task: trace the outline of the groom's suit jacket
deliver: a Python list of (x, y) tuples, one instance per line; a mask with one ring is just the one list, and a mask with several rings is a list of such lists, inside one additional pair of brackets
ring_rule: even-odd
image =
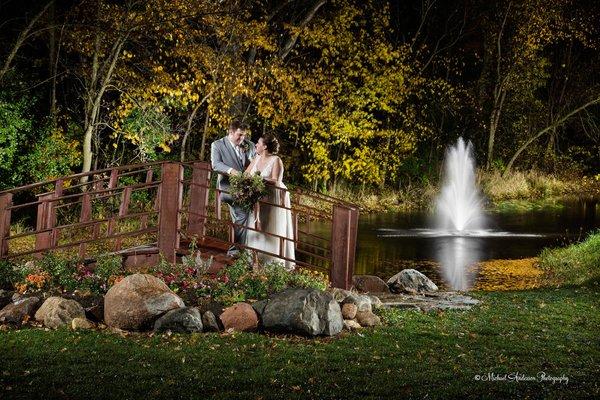
[(211, 144), (211, 163), (213, 170), (218, 172), (217, 185), (220, 190), (227, 191), (229, 190), (229, 177), (228, 172), (230, 168), (243, 172), (250, 163), (251, 158), (253, 158), (255, 154), (255, 148), (253, 143), (245, 138), (243, 144), (248, 150), (243, 152), (242, 161), (238, 156), (233, 146), (226, 135), (222, 138), (215, 141)]

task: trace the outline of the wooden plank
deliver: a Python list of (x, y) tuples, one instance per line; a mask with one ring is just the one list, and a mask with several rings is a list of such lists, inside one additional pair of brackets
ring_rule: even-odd
[[(119, 212), (119, 221), (128, 214), (129, 205), (130, 201), (132, 188), (130, 187), (126, 187), (123, 192)], [(120, 237), (115, 240), (115, 251), (120, 251), (122, 243), (122, 238)], [(119, 233), (119, 226), (117, 225), (116, 233)]]
[(183, 186), (181, 181), (183, 177), (183, 167), (179, 163), (167, 162), (162, 165), (161, 181), (159, 224), (158, 247), (163, 257), (169, 262), (174, 263), (176, 259), (176, 250), (178, 249), (180, 240), (179, 233), (181, 226), (181, 217), (179, 212), (181, 208), (183, 196)]
[[(151, 183), (153, 178), (153, 169), (151, 168), (149, 168), (146, 173), (146, 176), (145, 183)], [(142, 216), (140, 220), (140, 227), (141, 229), (145, 229), (147, 226), (148, 217), (146, 216)]]
[(349, 272), (349, 265), (351, 212), (349, 208), (335, 204), (333, 212), (333, 220), (331, 244), (332, 262), (330, 273), (330, 280), (333, 287), (349, 290), (350, 286), (350, 282), (348, 278)]
[(13, 193), (5, 193), (0, 195), (0, 258), (4, 258), (8, 256), (8, 252), (9, 250), (7, 237), (10, 235), (11, 211), (8, 207), (12, 206), (12, 201)]
[[(92, 209), (91, 208), (91, 195), (88, 193), (84, 193), (82, 196), (82, 202), (80, 218), (80, 222), (87, 222), (91, 220)], [(84, 258), (86, 253), (86, 243), (81, 243), (79, 249), (78, 254), (80, 258)], [(96, 230), (97, 225), (94, 225), (92, 229)], [(94, 239), (96, 237), (93, 235)]]
[(359, 212), (357, 208), (351, 209), (350, 222), (350, 230), (349, 234), (350, 238), (349, 247), (349, 251), (348, 258), (349, 256), (348, 267), (348, 274), (347, 279), (350, 285), (352, 285), (355, 265), (356, 246), (357, 242), (358, 222)]
[[(60, 231), (55, 228), (57, 224), (57, 215), (56, 206), (59, 205), (55, 202), (51, 202), (49, 205), (49, 212), (47, 225), (46, 229), (52, 228), (51, 237), (51, 242), (52, 248), (58, 244)], [(55, 183), (54, 199), (58, 199), (63, 195), (63, 190), (64, 180), (59, 178)]]
[[(117, 188), (118, 182), (118, 171), (116, 168), (112, 168), (109, 180), (108, 189), (112, 191), (108, 192), (112, 194), (115, 192), (113, 190)], [(113, 234), (114, 230), (115, 222), (114, 218), (111, 218), (108, 222), (107, 232), (107, 236), (111, 236)]]
[(190, 190), (190, 198), (188, 222), (188, 234), (197, 236), (200, 241), (205, 235), (205, 228), (206, 220), (200, 215), (206, 215), (209, 201), (210, 166), (208, 162), (197, 162), (192, 165), (193, 169)]
[(54, 197), (54, 193), (48, 193), (39, 197), (40, 202), (37, 209), (36, 228), (37, 231), (44, 231), (36, 233), (35, 248), (39, 255), (44, 250), (51, 248), (52, 240), (51, 231), (47, 231), (50, 212), (50, 208), (52, 205), (51, 201)]

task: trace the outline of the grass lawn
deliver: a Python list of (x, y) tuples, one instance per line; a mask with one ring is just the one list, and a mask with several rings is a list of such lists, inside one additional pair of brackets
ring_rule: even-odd
[[(264, 398), (337, 398), (341, 399), (388, 398), (587, 398), (600, 396), (599, 285), (513, 292), (474, 293), (484, 304), (470, 311), (421, 314), (410, 311), (387, 316), (396, 322), (393, 326), (364, 330), (359, 334), (344, 334), (334, 338), (307, 339), (295, 336), (271, 336), (237, 333), (232, 335), (204, 334), (161, 336), (133, 335), (125, 337), (106, 332), (47, 331), (29, 328), (0, 332), (0, 399), (61, 398), (69, 399), (132, 398)], [(522, 379), (538, 379), (538, 373), (568, 378), (568, 383), (545, 381), (487, 381), (491, 373), (500, 378), (505, 374), (521, 374)]]

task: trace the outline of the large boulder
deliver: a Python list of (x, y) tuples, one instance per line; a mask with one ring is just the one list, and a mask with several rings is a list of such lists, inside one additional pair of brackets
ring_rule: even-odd
[(372, 275), (353, 275), (353, 284), (354, 288), (360, 292), (367, 293), (389, 293), (390, 291), (388, 285), (380, 277)]
[(157, 318), (164, 313), (171, 310), (181, 308), (185, 306), (182, 300), (161, 280), (151, 275), (145, 274), (134, 274), (126, 277), (110, 289), (104, 297), (104, 319), (107, 326), (124, 330), (142, 330), (150, 328)]
[(70, 325), (73, 319), (78, 318), (85, 318), (85, 310), (77, 301), (54, 296), (48, 298), (37, 311), (34, 318), (38, 321), (43, 322), (46, 327), (53, 328), (57, 328), (64, 325)]
[(238, 331), (252, 331), (257, 329), (258, 325), (258, 316), (254, 309), (250, 304), (241, 302), (243, 303), (237, 303), (224, 309), (222, 314), (220, 315), (220, 319), (225, 330), (230, 329)]
[(390, 278), (387, 283), (391, 291), (395, 293), (399, 293), (403, 292), (410, 293), (416, 293), (433, 292), (438, 290), (438, 287), (428, 278), (425, 275), (414, 269), (405, 269)]
[(173, 332), (187, 333), (202, 332), (203, 328), (202, 318), (198, 309), (194, 307), (185, 307), (183, 308), (173, 309), (158, 319), (156, 321), (154, 325), (154, 331), (160, 332), (169, 330)]
[(336, 335), (343, 329), (343, 321), (340, 306), (331, 293), (325, 292), (315, 289), (288, 288), (282, 292), (276, 294), (268, 299), (261, 316), (263, 326), (266, 330), (281, 331), (286, 331), (309, 335)]
[(34, 315), (35, 312), (39, 306), (40, 301), (41, 301), (39, 297), (21, 297), (6, 306), (0, 311), (0, 323), (4, 323), (21, 324), (26, 319)]

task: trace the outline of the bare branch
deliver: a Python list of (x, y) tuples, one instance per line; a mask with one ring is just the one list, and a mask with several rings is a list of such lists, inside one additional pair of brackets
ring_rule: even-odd
[(35, 15), (23, 31), (21, 31), (13, 47), (4, 63), (2, 68), (0, 71), (0, 83), (8, 71), (12, 62), (18, 51), (23, 44), (29, 36), (31, 30), (32, 30), (36, 23), (47, 10), (53, 4), (54, 0), (52, 0), (46, 4), (39, 13)]

